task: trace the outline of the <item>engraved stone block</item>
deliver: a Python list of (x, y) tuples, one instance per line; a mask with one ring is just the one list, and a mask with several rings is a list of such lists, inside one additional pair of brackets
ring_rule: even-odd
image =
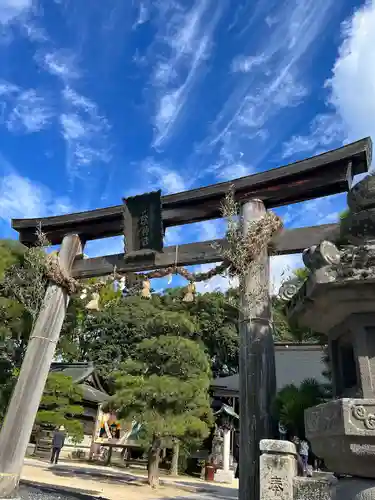
[(293, 480), (297, 473), (297, 455), (295, 445), (288, 441), (262, 440), (260, 443), (260, 449), (262, 454), (260, 458), (260, 500), (293, 500)]

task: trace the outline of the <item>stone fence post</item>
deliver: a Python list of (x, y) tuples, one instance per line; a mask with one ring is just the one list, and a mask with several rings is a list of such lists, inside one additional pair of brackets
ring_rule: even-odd
[(289, 441), (273, 440), (264, 439), (260, 443), (260, 449), (261, 453), (260, 462), (260, 500), (293, 500), (293, 491), (294, 479), (297, 474), (297, 454), (295, 445)]

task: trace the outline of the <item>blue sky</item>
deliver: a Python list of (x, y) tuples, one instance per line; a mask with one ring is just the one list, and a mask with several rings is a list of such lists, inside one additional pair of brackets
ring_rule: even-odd
[[(0, 228), (2, 237), (17, 237), (10, 229), (10, 218), (46, 216), (118, 204), (124, 196), (161, 188), (164, 195), (269, 169), (340, 146), (345, 143), (375, 133), (375, 3), (346, 0), (61, 0), (0, 0)], [(288, 227), (335, 221), (345, 202), (343, 195), (289, 207), (279, 211)], [(222, 236), (223, 225), (214, 221), (167, 231), (166, 244), (210, 239)], [(86, 252), (93, 255), (119, 252), (122, 248), (121, 237), (89, 244)], [(299, 256), (273, 258), (273, 279), (278, 283), (283, 269), (298, 265)], [(221, 278), (216, 278), (209, 287), (222, 286)]]

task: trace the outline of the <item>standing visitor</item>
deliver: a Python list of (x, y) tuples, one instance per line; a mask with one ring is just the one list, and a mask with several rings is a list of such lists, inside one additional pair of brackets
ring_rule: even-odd
[(51, 464), (57, 464), (59, 459), (60, 452), (64, 445), (66, 435), (64, 426), (60, 426), (60, 428), (54, 432), (53, 436), (52, 445)]
[(279, 421), (278, 427), (279, 435), (279, 439), (282, 440), (286, 440), (287, 434), (287, 430), (285, 426), (280, 422)]
[(297, 465), (298, 475), (301, 476), (305, 475), (303, 462), (302, 459), (300, 452), (300, 439), (298, 438), (299, 437), (295, 435), (292, 437), (292, 441), (296, 448), (297, 456)]
[(307, 471), (308, 462), (309, 450), (309, 446), (308, 442), (304, 439), (300, 442), (300, 446), (299, 453), (300, 454), (303, 465), (304, 472), (306, 475)]

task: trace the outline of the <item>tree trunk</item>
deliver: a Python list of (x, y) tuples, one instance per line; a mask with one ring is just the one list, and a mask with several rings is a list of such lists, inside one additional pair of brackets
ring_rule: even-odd
[(178, 476), (178, 470), (179, 454), (179, 450), (180, 444), (178, 440), (174, 440), (173, 445), (173, 451), (171, 467), (171, 475), (176, 476)]
[(111, 446), (108, 447), (108, 452), (106, 460), (105, 465), (108, 466), (111, 464), (111, 459), (112, 457), (113, 447)]
[(154, 438), (152, 445), (149, 450), (148, 463), (148, 484), (153, 488), (157, 488), (159, 485), (159, 466), (161, 450), (161, 444), (160, 439)]

